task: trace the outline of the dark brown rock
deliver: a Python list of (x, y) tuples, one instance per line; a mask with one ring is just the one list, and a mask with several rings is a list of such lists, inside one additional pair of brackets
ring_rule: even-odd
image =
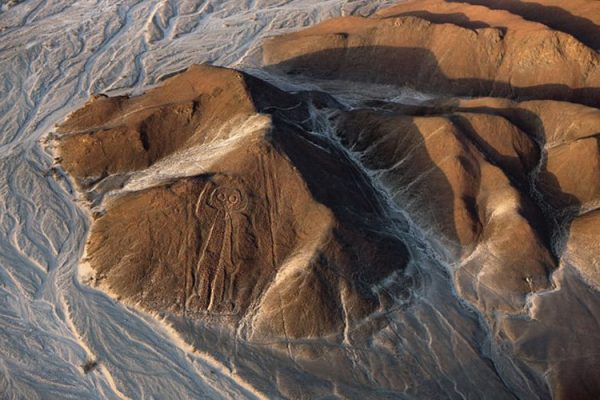
[(516, 311), (523, 307), (526, 295), (530, 292), (549, 287), (549, 274), (556, 266), (544, 236), (542, 214), (529, 197), (518, 189), (526, 191), (527, 174), (535, 167), (539, 154), (532, 140), (504, 118), (491, 115), (457, 113), (446, 117), (436, 116), (420, 117), (396, 116), (368, 111), (351, 112), (344, 117), (339, 130), (343, 143), (360, 154), (365, 165), (376, 172), (398, 206), (405, 208), (422, 227), (435, 233), (434, 237), (447, 239), (451, 248), (455, 248), (462, 267), (458, 269), (456, 278), (461, 294), (489, 311), (503, 309)]
[(406, 17), (372, 18), (348, 17), (330, 20), (302, 31), (272, 38), (265, 43), (263, 57), (265, 64), (283, 72), (329, 79), (353, 80), (407, 86), (446, 95), (519, 97), (570, 100), (591, 105), (599, 105), (597, 89), (600, 85), (600, 55), (567, 34), (538, 25), (539, 29), (532, 29), (531, 24), (523, 23), (528, 29), (510, 29), (488, 28), (470, 29), (452, 24), (436, 24), (417, 17)]
[[(302, 366), (323, 377), (323, 359), (347, 367), (331, 372), (322, 387), (306, 389), (278, 366), (256, 368), (274, 375), (290, 397), (317, 397), (338, 390), (336, 379), (354, 383), (357, 365), (369, 365), (359, 384), (438, 396), (430, 384), (445, 379), (445, 365), (478, 365), (476, 375), (483, 359), (493, 374), (497, 397), (529, 398), (524, 392), (542, 397), (595, 399), (599, 392), (594, 372), (599, 364), (593, 349), (598, 318), (598, 206), (600, 198), (599, 110), (600, 59), (593, 47), (596, 29), (583, 20), (596, 21), (598, 7), (586, 0), (558, 1), (472, 1), (428, 0), (404, 2), (371, 18), (349, 17), (331, 20), (305, 30), (269, 39), (262, 50), (267, 70), (285, 73), (360, 86), (362, 96), (383, 87), (369, 84), (406, 86), (438, 95), (431, 100), (403, 105), (377, 95), (348, 109), (323, 93), (287, 93), (239, 71), (196, 65), (137, 98), (97, 96), (59, 127), (57, 158), (91, 202), (94, 218), (86, 248), (89, 278), (124, 302), (169, 317), (189, 339), (196, 331), (180, 327), (209, 326), (215, 333), (189, 341), (202, 344), (220, 343), (222, 337), (250, 339), (240, 347), (267, 346), (290, 356), (290, 365), (302, 359)], [(448, 273), (426, 271), (420, 304), (411, 310), (411, 296), (420, 286), (422, 253), (436, 252), (436, 266)], [(411, 217), (401, 221), (425, 237), (431, 249), (411, 247), (396, 219), (405, 211)], [(489, 326), (489, 337), (483, 321), (467, 323), (453, 291), (477, 308)], [(506, 353), (510, 360), (503, 364), (485, 347), (489, 339), (491, 350)], [(328, 121), (314, 119), (315, 108), (327, 108)], [(511, 387), (505, 379), (505, 367), (517, 371)], [(455, 390), (461, 372), (448, 371)], [(233, 351), (218, 349), (229, 358), (238, 356)], [(349, 346), (358, 336), (363, 348)], [(442, 373), (430, 375), (431, 364)], [(318, 128), (334, 122), (325, 133)], [(445, 343), (440, 331), (452, 336)]]
[[(387, 276), (404, 271), (409, 257), (403, 243), (383, 229), (386, 211), (376, 202), (376, 193), (346, 157), (323, 138), (314, 137), (274, 115), (257, 115), (263, 101), (270, 99), (281, 108), (281, 93), (261, 82), (259, 101), (250, 93), (258, 88), (240, 83), (247, 80), (238, 72), (197, 65), (138, 98), (98, 99), (71, 116), (61, 127), (58, 144), (64, 167), (85, 190), (87, 180), (128, 172), (132, 179), (123, 191), (113, 191), (102, 204), (105, 213), (94, 221), (86, 248), (86, 259), (98, 284), (122, 300), (154, 312), (171, 313), (195, 319), (226, 321), (256, 341), (268, 337), (300, 338), (339, 334), (374, 312), (389, 307), (394, 301), (389, 291), (376, 289)], [(165, 159), (174, 164), (180, 155), (192, 149), (194, 155), (208, 152), (203, 174), (172, 173), (167, 180), (140, 184), (144, 169)], [(236, 132), (238, 144), (228, 142), (231, 132), (221, 128), (242, 116), (257, 121), (253, 129)], [(411, 283), (407, 279), (400, 296), (409, 297)], [(228, 144), (219, 153), (213, 150), (218, 141)], [(146, 131), (146, 146), (138, 136)]]
[(587, 213), (574, 219), (570, 226), (567, 244), (567, 256), (589, 283), (595, 287), (600, 287), (600, 210), (596, 210)]

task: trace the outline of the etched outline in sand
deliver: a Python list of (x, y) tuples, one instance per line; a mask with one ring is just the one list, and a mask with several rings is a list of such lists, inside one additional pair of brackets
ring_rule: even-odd
[(222, 315), (235, 315), (234, 304), (228, 300), (233, 300), (233, 288), (240, 266), (236, 264), (233, 254), (233, 246), (236, 235), (240, 230), (232, 215), (242, 211), (247, 207), (247, 198), (240, 189), (227, 186), (216, 186), (207, 197), (205, 188), (199, 195), (195, 210), (196, 216), (201, 219), (206, 218), (203, 208), (207, 206), (217, 211), (213, 215), (208, 235), (201, 248), (196, 265), (189, 268), (187, 275), (191, 284), (186, 284), (186, 299), (184, 311), (196, 311), (206, 310), (209, 314)]

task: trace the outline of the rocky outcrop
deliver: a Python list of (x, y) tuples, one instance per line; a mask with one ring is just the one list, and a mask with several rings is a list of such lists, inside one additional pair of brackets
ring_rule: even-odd
[[(559, 10), (557, 1), (472, 1), (406, 1), (371, 18), (349, 17), (334, 19), (301, 31), (271, 38), (263, 46), (265, 70), (291, 81), (308, 80), (333, 92), (287, 92), (245, 73), (211, 66), (193, 66), (137, 98), (96, 96), (58, 127), (55, 142), (57, 159), (89, 203), (93, 219), (86, 248), (87, 280), (129, 304), (173, 318), (177, 326), (225, 326), (229, 336), (248, 340), (243, 346), (269, 343), (322, 374), (319, 351), (305, 343), (326, 339), (327, 357), (348, 367), (338, 374), (351, 383), (356, 369), (382, 364), (397, 365), (396, 354), (414, 358), (413, 347), (426, 342), (436, 369), (463, 352), (472, 360), (475, 354), (493, 367), (494, 384), (507, 390), (496, 397), (544, 397), (594, 399), (600, 392), (590, 373), (600, 362), (597, 354), (586, 354), (594, 339), (580, 333), (597, 325), (599, 275), (598, 254), (600, 187), (600, 62), (592, 27), (580, 19), (594, 22), (599, 8), (584, 0), (575, 0)], [(360, 375), (360, 385), (389, 386), (398, 393), (421, 384), (429, 366), (414, 377), (409, 372)], [(479, 337), (471, 321), (450, 305), (443, 312), (428, 303), (440, 291), (437, 305), (456, 300), (453, 289), (489, 326), (489, 337)], [(564, 315), (590, 308), (572, 319), (577, 339), (563, 346), (569, 328)], [(294, 382), (291, 398), (309, 393)], [(440, 271), (422, 267), (435, 258)], [(507, 368), (518, 370), (511, 382), (504, 374)], [(348, 346), (359, 335), (362, 348)], [(498, 361), (497, 353), (506, 353), (509, 362)], [(441, 339), (440, 331), (448, 333), (450, 345)], [(421, 303), (405, 313), (416, 297)], [(415, 96), (403, 104), (407, 90)], [(207, 347), (210, 337), (196, 339)], [(269, 365), (269, 373), (282, 373)], [(355, 87), (355, 97), (345, 97)]]
[[(306, 118), (304, 101), (238, 72), (205, 66), (195, 66), (137, 98), (95, 98), (61, 125), (57, 148), (64, 167), (84, 192), (108, 195), (96, 215), (86, 248), (86, 261), (94, 273), (88, 278), (123, 300), (155, 312), (168, 312), (190, 318), (226, 321), (256, 340), (268, 337), (316, 337), (335, 334), (360, 322), (364, 317), (393, 305), (395, 296), (409, 297), (412, 278), (407, 277), (396, 290), (382, 283), (390, 274), (402, 274), (410, 258), (403, 244), (385, 229), (385, 209), (376, 203), (377, 195), (359, 170), (326, 140), (313, 136), (288, 121)], [(149, 170), (158, 173), (159, 180), (144, 180)], [(104, 183), (119, 177), (119, 186)], [(276, 111), (288, 108), (285, 118)]]
[[(415, 16), (399, 16), (397, 17), (371, 18), (349, 17), (330, 20), (300, 32), (275, 37), (265, 43), (263, 58), (265, 64), (288, 73), (303, 74), (320, 78), (364, 81), (376, 83), (404, 85), (439, 94), (465, 96), (486, 96), (567, 100), (595, 106), (599, 105), (597, 89), (600, 85), (600, 55), (570, 35), (536, 24), (522, 22), (526, 29), (487, 27), (472, 29), (449, 23), (438, 24)], [(423, 6), (423, 13), (429, 12), (427, 6)], [(498, 18), (492, 10), (490, 18)]]
[(575, 265), (585, 278), (589, 282), (595, 287), (600, 287), (600, 242), (598, 239), (600, 236), (600, 210), (596, 209), (574, 219), (570, 226), (568, 239), (566, 247), (567, 256), (571, 261)]
[(492, 99), (459, 100), (457, 109), (501, 115), (521, 127), (540, 143), (544, 151), (544, 157), (535, 176), (536, 189), (550, 207), (556, 210), (578, 212), (579, 208), (585, 209), (594, 208), (600, 199), (599, 184), (600, 185), (598, 139), (598, 127), (600, 123), (600, 113), (598, 109), (577, 104), (554, 101), (526, 101), (517, 103)]
[(466, 1), (425, 0), (404, 2), (379, 13), (377, 18), (348, 17), (327, 21), (312, 28), (270, 39), (264, 46), (263, 60), (270, 70), (300, 81), (304, 77), (345, 85), (371, 83), (380, 88), (425, 92), (419, 104), (400, 104), (402, 96), (363, 101), (338, 117), (337, 135), (380, 182), (398, 208), (407, 210), (411, 217), (450, 252), (456, 266), (452, 273), (459, 295), (478, 307), (498, 331), (496, 337), (506, 339), (518, 359), (526, 360), (541, 375), (547, 376), (552, 398), (595, 398), (600, 391), (588, 371), (598, 365), (598, 356), (587, 354), (591, 342), (583, 337), (574, 344), (569, 341), (565, 315), (576, 314), (581, 305), (592, 310), (572, 319), (581, 331), (596, 327), (598, 275), (597, 251), (600, 168), (598, 93), (600, 74), (596, 41), (598, 26), (592, 22), (600, 16), (598, 5), (588, 1)]
[(517, 15), (530, 20), (542, 23), (553, 29), (567, 33), (575, 37), (583, 43), (594, 49), (600, 49), (600, 12), (594, 0), (571, 0), (567, 1), (559, 0), (448, 0), (464, 6), (469, 4), (480, 5), (496, 10), (504, 10), (513, 15)]
[(391, 116), (382, 112), (358, 111), (345, 116), (339, 130), (343, 143), (358, 153), (367, 167), (375, 171), (399, 207), (406, 208), (419, 224), (434, 232), (436, 237), (447, 239), (447, 247), (456, 249), (456, 255), (463, 263), (456, 276), (458, 287), (462, 295), (488, 310), (519, 310), (524, 306), (526, 294), (549, 286), (548, 275), (555, 267), (555, 262), (549, 250), (542, 214), (527, 194), (527, 175), (535, 168), (539, 155), (537, 148), (529, 137), (503, 117), (490, 115), (458, 112), (448, 116)]
[(420, 18), (436, 24), (443, 24), (447, 23), (474, 30), (484, 28), (494, 28), (504, 31), (509, 30), (530, 31), (549, 30), (543, 23), (536, 22), (536, 19), (525, 19), (521, 15), (507, 11), (502, 8), (493, 8), (492, 2), (474, 1), (469, 2), (430, 0), (410, 0), (381, 10), (376, 16), (386, 18), (407, 17), (411, 16)]
[[(260, 93), (260, 82), (237, 72), (220, 68), (192, 66), (187, 72), (176, 79), (168, 79), (161, 87), (148, 91), (144, 96), (108, 98), (102, 95), (94, 97), (81, 109), (71, 114), (67, 120), (58, 126), (57, 132), (60, 136), (60, 145), (57, 152), (63, 166), (74, 178), (80, 188), (87, 191), (98, 182), (110, 176), (127, 174), (147, 168), (174, 153), (220, 139), (228, 138), (253, 115), (266, 105), (259, 98), (255, 100), (247, 89), (248, 84), (258, 85), (256, 91)], [(297, 105), (298, 101), (291, 96), (270, 86), (274, 102), (285, 108)], [(306, 115), (306, 109), (298, 109), (299, 114)]]

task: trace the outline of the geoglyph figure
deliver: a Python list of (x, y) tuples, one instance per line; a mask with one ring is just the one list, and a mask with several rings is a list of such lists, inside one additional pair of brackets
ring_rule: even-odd
[(247, 206), (246, 198), (239, 189), (223, 186), (219, 186), (211, 190), (207, 188), (200, 194), (195, 210), (196, 215), (201, 221), (212, 217), (212, 222), (207, 235), (202, 244), (197, 263), (188, 273), (186, 290), (187, 296), (185, 310), (205, 310), (212, 313), (227, 314), (234, 313), (234, 303), (230, 300), (234, 299), (233, 289), (239, 270), (239, 266), (236, 262), (234, 251), (235, 238), (239, 231), (238, 224), (234, 214), (238, 213)]

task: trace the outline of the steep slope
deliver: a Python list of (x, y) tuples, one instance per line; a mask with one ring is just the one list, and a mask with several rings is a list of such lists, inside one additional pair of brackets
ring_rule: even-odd
[[(308, 337), (335, 334), (395, 301), (372, 288), (394, 273), (402, 274), (409, 256), (402, 243), (385, 229), (385, 213), (368, 181), (329, 143), (285, 122), (277, 109), (287, 109), (286, 118), (298, 120), (306, 119), (306, 106), (300, 97), (294, 97), (238, 72), (206, 66), (193, 66), (189, 70), (166, 81), (162, 86), (136, 98), (95, 98), (61, 125), (56, 143), (64, 167), (84, 191), (109, 195), (96, 214), (86, 249), (87, 261), (93, 272), (89, 279), (125, 301), (155, 312), (169, 312), (191, 318), (227, 319), (233, 324), (244, 323), (247, 337)], [(147, 169), (163, 175), (156, 182), (143, 181)], [(260, 114), (259, 110), (275, 107), (273, 115)], [(401, 294), (408, 297), (411, 285), (407, 285)], [(343, 205), (334, 193), (344, 193)]]
[(502, 117), (478, 114), (456, 113), (449, 116), (391, 116), (387, 112), (357, 111), (345, 116), (339, 130), (343, 143), (358, 153), (367, 167), (375, 171), (398, 205), (407, 209), (422, 226), (426, 226), (439, 238), (444, 238), (450, 242), (447, 246), (456, 249), (456, 257), (464, 261), (456, 276), (460, 293), (490, 312), (501, 310), (519, 311), (525, 304), (525, 297), (530, 292), (549, 287), (548, 275), (556, 266), (550, 250), (542, 214), (527, 194), (527, 176), (536, 165), (539, 155), (533, 141), (521, 131)]
[(567, 100), (595, 106), (599, 105), (597, 89), (600, 85), (600, 56), (568, 34), (551, 30), (540, 24), (526, 23), (515, 24), (517, 29), (488, 27), (471, 29), (449, 23), (437, 24), (414, 16), (379, 18), (346, 17), (328, 21), (303, 31), (272, 38), (265, 43), (263, 57), (264, 63), (289, 73), (300, 73), (319, 78), (353, 80), (377, 83), (404, 85), (439, 94), (465, 96), (493, 96)]
[[(495, 9), (508, 11), (513, 14), (531, 20), (538, 21), (556, 30), (571, 34), (583, 43), (594, 49), (600, 49), (600, 11), (595, 0), (571, 0), (567, 1), (555, 0), (459, 0), (461, 4), (478, 4)], [(449, 0), (456, 3), (456, 0)]]
[(396, 204), (405, 209), (436, 240), (440, 240), (454, 262), (453, 275), (458, 292), (486, 315), (496, 338), (547, 380), (553, 399), (596, 398), (600, 391), (592, 372), (600, 363), (592, 342), (583, 332), (595, 330), (600, 302), (597, 296), (597, 238), (600, 234), (596, 218), (599, 203), (600, 163), (598, 97), (598, 53), (592, 49), (598, 26), (587, 23), (597, 17), (600, 10), (595, 2), (430, 1), (408, 1), (380, 12), (377, 18), (338, 18), (301, 31), (269, 39), (264, 45), (263, 60), (271, 72), (284, 74), (295, 81), (314, 78), (321, 87), (374, 84), (373, 91), (425, 91), (420, 104), (401, 105), (402, 96), (352, 102), (353, 111), (338, 113), (336, 132), (342, 144), (352, 151), (389, 192)]
[(549, 30), (544, 24), (538, 22), (534, 19), (528, 20), (519, 15), (500, 9), (491, 9), (489, 5), (478, 5), (474, 2), (443, 1), (437, 0), (411, 0), (381, 10), (376, 16), (383, 18), (406, 17), (411, 16), (420, 18), (438, 24), (449, 23), (473, 30), (483, 28), (497, 28), (504, 32), (508, 30), (531, 31)]
[[(137, 97), (95, 97), (58, 127), (54, 142), (57, 160), (71, 176), (92, 212), (93, 221), (86, 247), (84, 279), (131, 306), (160, 315), (195, 349), (207, 352), (269, 393), (276, 391), (290, 398), (361, 397), (375, 390), (377, 397), (478, 398), (598, 398), (600, 390), (593, 374), (600, 361), (592, 332), (598, 326), (598, 210), (600, 191), (599, 101), (600, 61), (584, 29), (557, 29), (553, 13), (536, 16), (506, 2), (476, 4), (437, 0), (404, 2), (372, 18), (350, 17), (334, 19), (299, 32), (270, 38), (263, 46), (264, 75), (282, 89), (240, 71), (196, 65)], [(406, 92), (417, 93), (407, 104), (402, 104)], [(312, 90), (319, 85), (332, 93)]]

